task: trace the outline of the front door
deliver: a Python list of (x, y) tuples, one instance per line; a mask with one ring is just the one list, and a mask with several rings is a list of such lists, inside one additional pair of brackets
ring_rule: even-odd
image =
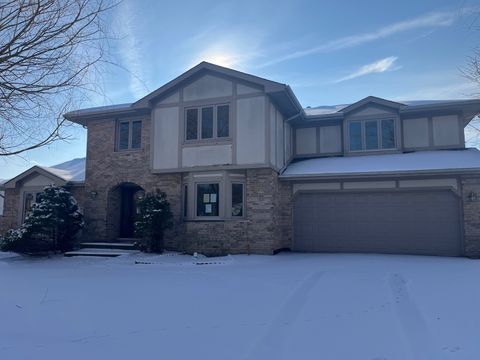
[(131, 188), (123, 188), (121, 191), (121, 201), (120, 216), (121, 214), (120, 223), (120, 237), (125, 238), (130, 238), (134, 237), (134, 232), (135, 210), (135, 204), (134, 197), (135, 189)]

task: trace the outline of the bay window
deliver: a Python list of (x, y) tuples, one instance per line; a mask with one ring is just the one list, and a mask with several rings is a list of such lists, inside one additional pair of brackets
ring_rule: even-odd
[(196, 189), (197, 196), (196, 197), (197, 201), (196, 208), (196, 217), (202, 217), (206, 216), (219, 217), (219, 202), (220, 198), (219, 189), (219, 183), (211, 183), (209, 184), (197, 184)]
[(183, 194), (182, 195), (182, 210), (183, 218), (188, 221), (195, 220), (199, 220), (204, 221), (209, 220), (213, 221), (241, 219), (245, 217), (245, 213), (246, 209), (245, 204), (246, 199), (245, 190), (245, 175), (239, 172), (219, 171), (212, 173), (190, 173), (183, 178), (182, 185)]
[(244, 184), (242, 183), (232, 183), (231, 196), (231, 216), (234, 217), (242, 217), (243, 215), (244, 199)]

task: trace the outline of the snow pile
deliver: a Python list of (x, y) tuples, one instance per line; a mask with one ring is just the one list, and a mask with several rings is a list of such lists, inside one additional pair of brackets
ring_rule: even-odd
[(338, 157), (318, 158), (298, 161), (290, 164), (281, 175), (281, 177), (323, 176), (346, 175), (379, 174), (405, 172), (459, 171), (464, 170), (480, 170), (480, 151), (475, 148), (461, 150), (451, 150), (423, 151), (401, 154), (374, 155), (343, 157)]
[[(54, 257), (47, 259), (12, 257), (0, 258), (0, 320), (0, 359), (67, 359), (71, 360), (98, 359), (207, 359), (211, 360), (328, 359), (387, 359), (391, 360), (422, 359), (446, 359), (471, 360), (480, 358), (480, 313), (478, 309), (480, 287), (476, 286), (480, 277), (480, 262), (461, 258), (378, 255), (281, 254), (274, 256), (232, 256), (233, 260), (223, 266), (167, 266), (134, 265), (135, 256), (123, 256), (116, 258), (72, 258)], [(191, 264), (192, 256), (158, 256), (160, 262)]]

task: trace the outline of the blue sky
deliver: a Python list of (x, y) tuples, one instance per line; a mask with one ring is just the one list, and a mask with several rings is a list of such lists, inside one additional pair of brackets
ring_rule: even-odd
[[(108, 17), (108, 26), (115, 38), (111, 43), (111, 59), (120, 66), (107, 67), (101, 76), (105, 96), (93, 95), (81, 106), (86, 107), (131, 102), (147, 94), (203, 60), (212, 62), (290, 85), (303, 106), (331, 105), (354, 102), (370, 94), (394, 100), (447, 99), (471, 97), (480, 91), (461, 76), (459, 68), (465, 65), (475, 46), (479, 46), (480, 30), (472, 28), (473, 13), (480, 10), (480, 1), (427, 0), (417, 1), (282, 1), (154, 1), (124, 0)], [(59, 142), (19, 157), (0, 159), (0, 179), (10, 178), (36, 164), (52, 165), (77, 157), (85, 157), (86, 131), (80, 127), (74, 126), (67, 130), (73, 138), (68, 142)]]

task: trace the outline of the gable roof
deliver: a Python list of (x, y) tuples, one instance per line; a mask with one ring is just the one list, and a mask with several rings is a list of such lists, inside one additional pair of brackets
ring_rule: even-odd
[(257, 85), (262, 86), (267, 93), (287, 90), (287, 85), (249, 74), (203, 61), (174, 79), (137, 101), (132, 104), (132, 107), (136, 109), (141, 108), (149, 107), (152, 101), (161, 96), (171, 91), (178, 86), (186, 82), (191, 78), (199, 74), (205, 73), (209, 72), (236, 78)]
[(15, 177), (0, 184), (0, 188), (14, 188), (18, 182), (36, 173), (45, 176), (60, 185), (65, 185), (68, 183), (82, 183), (85, 179), (85, 158), (78, 158), (49, 167), (45, 167), (36, 165), (23, 172)]
[(209, 74), (223, 76), (238, 79), (248, 84), (260, 87), (266, 92), (277, 105), (287, 118), (295, 115), (302, 116), (304, 115), (303, 109), (298, 100), (289, 86), (284, 84), (242, 72), (210, 63), (204, 61), (200, 63), (144, 97), (132, 103), (96, 107), (71, 111), (63, 115), (68, 120), (83, 125), (87, 125), (88, 121), (104, 118), (108, 116), (115, 116), (136, 115), (144, 113), (148, 111), (155, 100), (161, 97), (169, 95), (179, 87), (204, 74)]
[(341, 109), (341, 110), (344, 114), (347, 113), (351, 112), (365, 105), (370, 104), (375, 104), (387, 107), (398, 109), (407, 105), (401, 103), (388, 100), (373, 96), (368, 96), (352, 104)]
[(359, 108), (369, 103), (373, 103), (397, 109), (400, 114), (421, 114), (427, 112), (439, 112), (446, 111), (463, 113), (466, 126), (472, 119), (480, 113), (480, 99), (454, 100), (419, 100), (405, 101), (402, 103), (391, 101), (372, 96), (369, 96), (355, 103), (329, 106), (321, 106), (304, 109), (305, 113), (305, 120), (320, 120), (343, 119), (344, 114)]

